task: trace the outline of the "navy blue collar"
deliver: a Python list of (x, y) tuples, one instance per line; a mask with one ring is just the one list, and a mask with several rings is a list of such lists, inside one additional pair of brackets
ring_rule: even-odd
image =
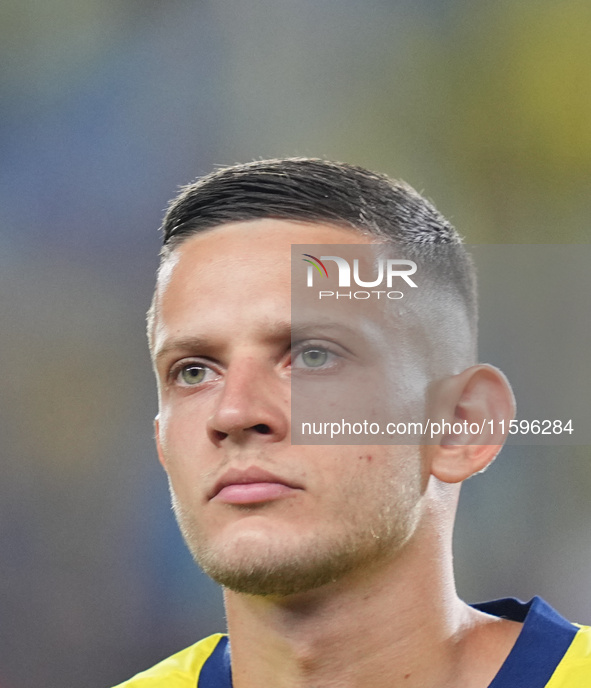
[(488, 688), (544, 688), (568, 649), (577, 632), (577, 627), (570, 623), (539, 597), (535, 597), (527, 604), (513, 598), (508, 598), (472, 605), (476, 609), (495, 616), (524, 623), (523, 627), (510, 653)]
[(230, 650), (227, 636), (223, 636), (219, 641), (212, 653), (205, 662), (201, 670), (198, 681), (197, 688), (232, 688), (230, 656)]
[[(535, 597), (527, 604), (513, 598), (508, 598), (472, 605), (476, 609), (495, 616), (520, 622), (524, 624), (513, 648), (488, 688), (544, 688), (569, 647), (578, 629), (561, 616), (539, 597)], [(220, 640), (201, 670), (197, 688), (232, 688), (229, 640), (225, 635)]]

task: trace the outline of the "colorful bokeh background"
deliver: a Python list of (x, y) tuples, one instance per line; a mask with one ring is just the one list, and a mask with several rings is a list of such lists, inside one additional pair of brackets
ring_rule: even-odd
[[(106, 688), (224, 625), (220, 591), (193, 567), (171, 516), (165, 477), (157, 462), (152, 440), (156, 398), (144, 334), (144, 314), (149, 304), (159, 245), (157, 227), (166, 203), (178, 187), (219, 164), (283, 155), (324, 156), (360, 164), (403, 178), (428, 195), (472, 243), (589, 243), (591, 208), (591, 5), (585, 0), (501, 0), (492, 3), (461, 0), (259, 0), (139, 2), (135, 0), (5, 0), (0, 6), (0, 464), (0, 688)], [(470, 601), (506, 595), (541, 595), (572, 619), (591, 622), (591, 453), (588, 447), (516, 447), (504, 452), (491, 470), (466, 485), (458, 520), (456, 554), (459, 592)]]

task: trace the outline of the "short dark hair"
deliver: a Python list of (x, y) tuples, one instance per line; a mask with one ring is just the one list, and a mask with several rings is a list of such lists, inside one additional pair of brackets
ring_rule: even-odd
[(174, 245), (196, 232), (226, 223), (266, 218), (274, 218), (344, 225), (404, 244), (418, 244), (425, 248), (430, 245), (457, 244), (462, 242), (453, 227), (430, 203), (407, 184), (353, 165), (309, 158), (288, 158), (257, 161), (222, 168), (182, 188), (178, 196), (171, 201), (162, 224), (164, 246)]
[[(313, 158), (283, 158), (257, 161), (221, 168), (184, 187), (168, 206), (161, 228), (163, 236), (162, 262), (189, 236), (223, 224), (267, 218), (273, 218), (344, 226), (391, 243), (404, 249), (406, 257), (417, 260), (427, 269), (436, 292), (452, 293), (460, 297), (466, 309), (471, 329), (475, 333), (477, 314), (476, 283), (473, 264), (456, 230), (431, 203), (406, 183), (350, 164)], [(155, 316), (153, 306), (148, 318)]]

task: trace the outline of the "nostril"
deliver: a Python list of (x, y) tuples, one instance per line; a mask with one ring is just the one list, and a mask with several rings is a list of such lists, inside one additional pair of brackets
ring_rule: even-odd
[(213, 433), (216, 441), (220, 442), (221, 441), (225, 439), (228, 435), (228, 433), (222, 432), (214, 429)]
[(271, 433), (271, 429), (268, 425), (264, 424), (256, 424), (258, 425), (254, 425), (252, 429), (256, 431), (257, 433), (262, 434), (269, 434)]

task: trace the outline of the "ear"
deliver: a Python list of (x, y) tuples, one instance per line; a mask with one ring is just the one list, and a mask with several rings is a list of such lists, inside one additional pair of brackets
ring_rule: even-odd
[(460, 482), (486, 468), (494, 459), (504, 444), (509, 428), (509, 421), (515, 416), (515, 401), (509, 382), (503, 373), (492, 365), (483, 364), (469, 367), (461, 373), (443, 380), (436, 389), (430, 418), (435, 418), (436, 429), (440, 431), (427, 449), (430, 460), (431, 473), (440, 480), (447, 483)]
[(160, 463), (166, 471), (166, 463), (162, 449), (160, 438), (160, 422), (159, 415), (157, 415), (154, 420), (155, 438), (156, 445), (158, 457)]

